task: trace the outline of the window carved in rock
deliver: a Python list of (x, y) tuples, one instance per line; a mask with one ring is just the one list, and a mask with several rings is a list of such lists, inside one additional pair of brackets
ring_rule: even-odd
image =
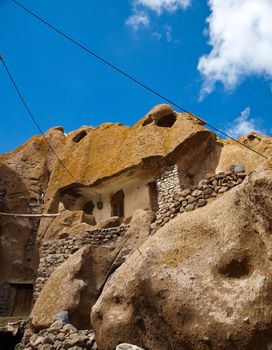
[(92, 201), (89, 201), (85, 203), (83, 207), (83, 210), (85, 214), (93, 215), (94, 205)]

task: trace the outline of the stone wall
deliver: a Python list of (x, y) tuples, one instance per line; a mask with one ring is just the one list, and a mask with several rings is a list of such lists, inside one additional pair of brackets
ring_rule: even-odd
[(20, 344), (16, 344), (15, 350), (57, 350), (61, 349), (82, 350), (98, 350), (97, 345), (95, 339), (95, 335), (93, 330), (79, 330), (75, 328), (72, 324), (65, 324), (60, 321), (55, 321), (49, 328), (40, 330), (38, 334), (32, 334), (32, 331), (29, 329), (26, 330)]
[[(191, 211), (204, 206), (211, 200), (224, 193), (230, 189), (242, 183), (246, 176), (246, 174), (243, 167), (237, 167), (227, 173), (222, 172), (206, 179), (202, 179), (197, 186), (191, 186), (190, 188), (177, 192), (177, 187), (171, 186), (167, 196), (168, 196), (164, 205), (160, 205), (157, 214), (157, 218), (154, 224), (151, 225), (152, 233), (155, 233), (158, 228), (163, 226), (172, 219), (176, 217), (180, 213)], [(170, 193), (172, 196), (170, 199)]]
[(52, 240), (44, 243), (40, 249), (40, 259), (37, 274), (37, 278), (35, 282), (34, 295), (34, 301), (36, 300), (44, 285), (54, 270), (74, 253), (85, 245), (89, 244), (96, 245), (115, 244), (118, 239), (125, 234), (129, 226), (122, 224), (121, 226), (117, 227), (87, 231), (75, 237), (68, 237), (56, 240)]
[(172, 204), (174, 203), (173, 198), (173, 194), (181, 192), (180, 178), (177, 165), (175, 165), (167, 167), (160, 177), (156, 180), (157, 191), (158, 195), (158, 202), (159, 212), (168, 207)]

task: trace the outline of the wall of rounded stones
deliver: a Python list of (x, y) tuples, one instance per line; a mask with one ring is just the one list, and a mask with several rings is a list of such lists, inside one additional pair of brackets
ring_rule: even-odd
[(158, 194), (158, 203), (159, 211), (164, 209), (166, 207), (173, 202), (173, 193), (179, 193), (181, 190), (180, 180), (179, 176), (178, 167), (177, 165), (173, 165), (166, 168), (164, 172), (162, 174), (156, 181), (157, 190)]
[(96, 245), (115, 244), (118, 239), (125, 234), (129, 226), (129, 225), (122, 224), (121, 226), (117, 227), (87, 231), (75, 237), (68, 237), (56, 240), (45, 242), (40, 248), (40, 256), (39, 265), (37, 273), (37, 277), (35, 283), (33, 299), (36, 300), (41, 290), (53, 271), (68, 258), (86, 244)]
[(206, 205), (210, 199), (217, 197), (217, 196), (226, 192), (230, 189), (242, 183), (246, 176), (245, 172), (238, 168), (240, 172), (231, 171), (227, 173), (222, 172), (206, 179), (202, 179), (197, 185), (181, 191), (178, 193), (172, 193), (172, 198), (168, 200), (168, 206), (160, 206), (156, 216), (156, 221), (151, 226), (151, 234), (154, 234), (158, 228), (163, 226), (172, 219), (176, 217), (178, 214), (191, 211)]
[(85, 350), (97, 350), (97, 345), (95, 341), (95, 336), (94, 331), (90, 330), (77, 330), (73, 325), (69, 324), (64, 324), (60, 321), (55, 321), (49, 328), (41, 330), (38, 334), (32, 334), (31, 330), (26, 330), (23, 338), (20, 344), (16, 345), (15, 350), (57, 350), (62, 349)]
[[(38, 333), (33, 333), (30, 328), (26, 329), (23, 337), (20, 343), (16, 345), (15, 350), (99, 350), (95, 339), (95, 334), (93, 330), (80, 330), (76, 329), (73, 325), (69, 323), (65, 324), (60, 321), (55, 321), (49, 328), (40, 330)], [(114, 349), (119, 350), (145, 350), (137, 346), (125, 343), (119, 345)]]

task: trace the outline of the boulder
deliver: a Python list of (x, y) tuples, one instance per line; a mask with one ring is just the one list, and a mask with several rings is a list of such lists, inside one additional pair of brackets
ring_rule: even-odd
[(86, 245), (74, 254), (54, 271), (51, 275), (40, 293), (32, 311), (30, 318), (33, 327), (36, 329), (46, 328), (51, 324), (60, 324), (59, 329), (63, 325), (61, 321), (52, 322), (56, 319), (56, 315), (64, 310), (68, 311), (69, 318), (72, 324), (79, 328), (86, 328), (90, 327), (90, 322), (89, 313), (92, 306), (98, 298), (101, 288), (105, 282), (107, 272), (115, 256), (114, 250), (106, 247), (97, 247)]
[(117, 245), (116, 250), (118, 253), (111, 267), (110, 271), (111, 271), (124, 262), (127, 257), (133, 252), (137, 250), (138, 254), (141, 254), (139, 248), (145, 241), (149, 236), (151, 232), (151, 228), (150, 226), (155, 220), (155, 214), (151, 211), (147, 211), (140, 209), (135, 211), (132, 217), (131, 221), (130, 226), (123, 238), (119, 242)]
[(84, 232), (86, 230), (91, 229), (96, 224), (94, 216), (85, 214), (83, 211), (73, 211), (65, 210), (58, 214), (60, 215), (48, 223), (48, 219), (43, 219), (40, 225), (38, 239), (45, 241), (62, 238), (63, 235), (70, 236), (75, 236), (80, 233)]
[[(96, 335), (99, 350), (111, 350), (121, 343), (137, 344), (143, 348), (160, 350), (183, 349), (242, 349), (269, 349), (272, 343), (272, 310), (271, 305), (272, 283), (272, 238), (272, 171), (253, 172), (240, 186), (229, 190), (226, 194), (199, 210), (182, 214), (167, 224), (146, 240), (140, 248), (127, 258), (126, 262), (118, 268), (107, 282), (100, 297), (92, 309), (91, 318)], [(239, 205), (236, 204), (239, 196)]]
[(121, 218), (117, 216), (114, 216), (106, 220), (99, 222), (96, 226), (97, 228), (102, 229), (115, 227), (119, 227), (120, 226), (122, 222), (121, 223)]
[(120, 242), (120, 246), (128, 251), (132, 251), (136, 249), (141, 246), (150, 234), (150, 226), (155, 220), (155, 214), (151, 211), (139, 209), (134, 212), (131, 221), (130, 226), (126, 233), (124, 237)]
[[(42, 290), (35, 304), (30, 317), (31, 322), (34, 328), (36, 329), (49, 327), (53, 322), (57, 313), (66, 310), (70, 313), (77, 308), (80, 302), (80, 295), (82, 290), (86, 287), (86, 283), (81, 279), (76, 277), (83, 266), (86, 256), (89, 252), (89, 247), (86, 246), (73, 255), (64, 263), (54, 271)], [(56, 321), (56, 323), (61, 323), (60, 321)]]

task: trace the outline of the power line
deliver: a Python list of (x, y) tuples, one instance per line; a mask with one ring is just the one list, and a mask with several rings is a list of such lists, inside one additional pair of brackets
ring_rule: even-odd
[(244, 147), (264, 158), (269, 159), (265, 155), (242, 143), (226, 133), (202, 119), (187, 110), (148, 86), (142, 82), (116, 66), (93, 51), (89, 49), (60, 30), (55, 27), (45, 20), (21, 4), (15, 0), (12, 0), (14, 3), (30, 14), (44, 24), (65, 38), (85, 51), (111, 68), (124, 76), (142, 87), (153, 94), (167, 102), (173, 106), (186, 113), (194, 117), (200, 121), (205, 123), (205, 125), (235, 142)]
[(54, 149), (51, 145), (49, 141), (46, 137), (44, 133), (39, 125), (30, 109), (24, 99), (9, 69), (7, 66), (6, 62), (4, 61), (3, 57), (0, 56), (0, 61), (2, 61), (4, 67), (9, 77), (15, 88), (20, 99), (28, 113), (31, 119), (38, 129), (46, 142), (53, 153), (59, 162), (62, 166), (72, 178), (76, 181), (78, 181), (76, 179), (62, 161)]

